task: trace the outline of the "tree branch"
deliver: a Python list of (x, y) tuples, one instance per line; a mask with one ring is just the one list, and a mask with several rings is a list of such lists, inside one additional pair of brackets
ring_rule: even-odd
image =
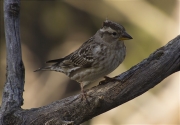
[(22, 62), (19, 29), (19, 11), (20, 5), (19, 0), (4, 0), (5, 28), (6, 39), (7, 57), (7, 80), (5, 84), (1, 109), (0, 114), (0, 123), (3, 125), (39, 125), (43, 124), (48, 125), (74, 124), (77, 125), (107, 111), (124, 103), (142, 94), (150, 89), (159, 83), (164, 79), (170, 75), (180, 70), (180, 35), (178, 36), (163, 47), (160, 48), (150, 55), (149, 57), (127, 71), (118, 76), (116, 76), (114, 80), (102, 81), (100, 85), (94, 87), (88, 90), (87, 89), (88, 98), (88, 102), (84, 101), (81, 101), (81, 96), (80, 94), (69, 97), (55, 102), (46, 106), (27, 110), (21, 109), (21, 106), (23, 102), (23, 97), (22, 99), (24, 84), (24, 67)]
[(18, 108), (23, 104), (23, 96), (22, 98), (24, 87), (24, 68), (22, 60), (21, 52), (20, 35), (19, 19), (20, 5), (20, 1), (18, 0), (4, 0), (4, 15), (5, 29), (6, 41), (7, 59), (6, 58), (7, 64), (7, 72), (6, 81), (4, 89), (2, 102), (0, 116), (1, 118), (4, 112), (9, 113)]
[(67, 122), (68, 121), (72, 121), (76, 124), (79, 124), (92, 118), (107, 111), (124, 103), (142, 94), (150, 89), (159, 83), (164, 79), (170, 75), (180, 70), (180, 35), (164, 46), (160, 48), (150, 55), (149, 57), (127, 71), (120, 75), (115, 77), (118, 80), (107, 81), (103, 81), (103, 84), (97, 86), (87, 90), (88, 97), (89, 103), (85, 101), (81, 102), (81, 96), (79, 95), (72, 96), (55, 102), (49, 105), (40, 108), (28, 110), (28, 113), (24, 116), (26, 123), (32, 123), (36, 125), (44, 123), (49, 122), (53, 124), (62, 122), (63, 121)]

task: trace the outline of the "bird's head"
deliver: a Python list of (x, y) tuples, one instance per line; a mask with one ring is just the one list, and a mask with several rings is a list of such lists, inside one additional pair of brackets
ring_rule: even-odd
[(99, 31), (100, 35), (103, 40), (103, 41), (107, 42), (120, 41), (132, 39), (132, 37), (126, 32), (124, 27), (121, 25), (116, 23), (109, 20), (105, 20), (103, 23), (103, 25), (101, 29)]

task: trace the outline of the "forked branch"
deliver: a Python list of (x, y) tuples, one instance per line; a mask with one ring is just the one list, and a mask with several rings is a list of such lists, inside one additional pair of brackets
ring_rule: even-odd
[(160, 48), (153, 53), (147, 58), (127, 71), (114, 78), (116, 79), (101, 82), (102, 84), (94, 87), (86, 91), (89, 96), (87, 96), (88, 102), (84, 101), (81, 101), (81, 95), (75, 95), (55, 102), (46, 106), (38, 108), (26, 110), (20, 108), (24, 99), (22, 97), (24, 85), (24, 69), (21, 56), (21, 51), (19, 29), (19, 6), (20, 8), (19, 0), (4, 0), (5, 24), (6, 41), (7, 57), (7, 81), (4, 88), (2, 103), (0, 113), (0, 124), (5, 125), (50, 125), (73, 124), (77, 125), (107, 111), (124, 103), (142, 94), (150, 89), (159, 83), (164, 79), (170, 75), (180, 70), (180, 35), (173, 39), (166, 45)]

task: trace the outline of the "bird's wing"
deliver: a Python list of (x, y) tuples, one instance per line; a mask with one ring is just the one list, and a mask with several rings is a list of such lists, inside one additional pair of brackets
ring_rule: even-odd
[(68, 61), (72, 62), (73, 65), (77, 67), (82, 67), (86, 68), (91, 66), (94, 61), (94, 57), (92, 52), (93, 46), (92, 41), (93, 43), (93, 38), (91, 38), (83, 44), (79, 49), (69, 55), (70, 56), (65, 57), (65, 60), (70, 60)]

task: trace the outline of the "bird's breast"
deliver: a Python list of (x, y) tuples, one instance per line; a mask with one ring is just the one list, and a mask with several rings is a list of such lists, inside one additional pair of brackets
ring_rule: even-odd
[[(102, 48), (97, 46), (95, 50), (94, 48), (95, 58), (95, 59), (92, 66), (87, 68), (81, 68), (74, 70), (76, 71), (71, 72), (70, 78), (77, 81), (81, 83), (83, 83), (87, 84), (92, 82), (99, 78), (103, 77), (103, 76), (107, 75), (117, 68), (122, 62), (124, 60), (125, 56), (126, 53), (125, 48), (116, 49), (112, 49), (107, 47)], [(102, 50), (103, 48), (103, 52)]]

